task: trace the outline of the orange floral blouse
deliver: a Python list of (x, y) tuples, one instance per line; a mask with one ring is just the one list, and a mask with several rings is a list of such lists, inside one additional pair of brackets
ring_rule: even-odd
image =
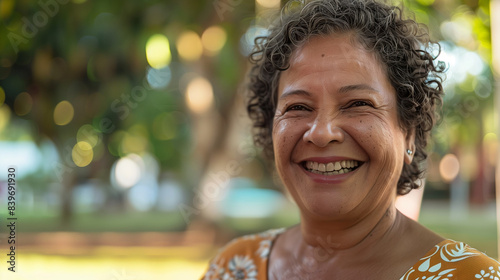
[[(500, 280), (500, 263), (466, 244), (448, 239), (438, 244), (432, 249), (402, 276), (399, 280), (451, 280), (455, 279), (472, 280)], [(268, 280), (267, 261), (273, 241), (286, 229), (277, 230), (271, 230), (258, 234), (244, 236), (235, 239), (222, 248), (217, 255), (210, 263), (209, 268), (201, 280)]]

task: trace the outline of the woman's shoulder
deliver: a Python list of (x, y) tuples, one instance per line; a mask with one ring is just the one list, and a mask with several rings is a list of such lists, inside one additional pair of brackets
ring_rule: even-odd
[(202, 279), (206, 280), (213, 279), (227, 279), (223, 277), (235, 278), (237, 273), (244, 273), (247, 279), (266, 279), (267, 269), (267, 259), (269, 255), (272, 244), (278, 235), (285, 231), (284, 227), (283, 229), (275, 229), (256, 234), (242, 236), (234, 239), (224, 246), (211, 261), (208, 269)]
[(404, 275), (400, 280), (415, 279), (500, 279), (500, 263), (496, 260), (462, 242), (447, 239), (436, 245), (408, 271)]
[(285, 229), (274, 229), (255, 234), (247, 235), (239, 237), (234, 239), (228, 243), (218, 252), (217, 256), (223, 256), (239, 254), (248, 255), (250, 256), (257, 255), (262, 258), (267, 258), (269, 253), (270, 247), (278, 235), (285, 231)]

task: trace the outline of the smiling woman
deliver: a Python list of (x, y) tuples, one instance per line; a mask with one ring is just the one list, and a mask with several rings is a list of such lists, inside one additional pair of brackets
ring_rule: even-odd
[(474, 279), (489, 276), (500, 277), (499, 263), (465, 244), (441, 237), (403, 215), (395, 207), (396, 198), (418, 187), (417, 180), (423, 177), (427, 141), (435, 120), (435, 106), (441, 102), (442, 88), (439, 74), (443, 71), (435, 65), (435, 58), (426, 49), (429, 45), (427, 33), (415, 21), (403, 18), (401, 9), (370, 0), (312, 0), (295, 9), (286, 7), (280, 19), (270, 29), (269, 36), (258, 38), (255, 52), (251, 56), (254, 66), (251, 72), (250, 96), (247, 107), (255, 128), (256, 143), (264, 147), (273, 158), (280, 178), (300, 210), (301, 223), (293, 227), (242, 237), (231, 242), (213, 259), (203, 279)]
[[(396, 195), (393, 186), (397, 185), (403, 160), (410, 165), (411, 156), (403, 152), (407, 149), (413, 149), (413, 131), (403, 131), (398, 122), (396, 98), (395, 92), (375, 55), (354, 42), (351, 34), (311, 38), (308, 43), (298, 48), (290, 58), (290, 67), (281, 73), (278, 89), (278, 99), (273, 124), (272, 135), (276, 165), (280, 176), (303, 213), (311, 217), (336, 220), (351, 217), (354, 225), (364, 213), (370, 213), (375, 208), (384, 213)], [(344, 168), (348, 165), (357, 168)]]

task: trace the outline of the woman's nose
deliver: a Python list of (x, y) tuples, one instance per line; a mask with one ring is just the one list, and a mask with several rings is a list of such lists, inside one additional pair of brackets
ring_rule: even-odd
[(343, 142), (345, 137), (345, 133), (338, 125), (336, 121), (331, 118), (317, 118), (309, 130), (304, 133), (303, 140), (314, 144), (319, 147), (324, 147), (333, 142)]

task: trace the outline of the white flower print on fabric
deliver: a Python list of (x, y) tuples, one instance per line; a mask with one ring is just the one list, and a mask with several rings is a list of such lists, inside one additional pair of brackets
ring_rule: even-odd
[(482, 271), (481, 269), (480, 274), (476, 274), (475, 277), (476, 278), (481, 279), (481, 280), (489, 278), (490, 274), (491, 273), (488, 273), (483, 270)]
[(500, 266), (497, 267), (497, 270), (495, 270), (493, 266), (491, 266), (486, 270), (481, 270), (479, 273), (475, 274), (475, 278), (477, 279), (484, 280), (500, 280)]
[[(202, 280), (255, 280), (258, 276), (258, 267), (266, 263), (266, 261), (269, 256), (272, 244), (276, 237), (278, 235), (285, 231), (285, 227), (278, 229), (273, 229), (257, 234), (246, 235), (232, 240), (219, 250), (216, 256), (210, 265)], [(235, 245), (236, 244), (257, 244), (259, 246), (249, 245), (255, 248), (252, 255), (245, 255), (245, 253), (231, 257), (227, 263), (224, 258), (220, 258), (227, 249)]]
[[(399, 280), (446, 280), (457, 279), (462, 272), (456, 270), (462, 266), (459, 262), (472, 257), (482, 257), (483, 254), (463, 243), (450, 240), (451, 241), (441, 246), (436, 245), (432, 253), (422, 258), (419, 263), (406, 272)], [(475, 275), (475, 279), (488, 280), (500, 280), (500, 265), (497, 270), (494, 266), (481, 268)]]
[(229, 271), (225, 274), (223, 279), (240, 280), (256, 280), (257, 273), (255, 264), (252, 259), (247, 256), (236, 255), (230, 260), (228, 268)]
[[(447, 269), (436, 273), (432, 275), (428, 275), (421, 277), (414, 278), (413, 273), (417, 271), (413, 268), (412, 268), (403, 276), (399, 279), (402, 280), (449, 280), (453, 279), (453, 274), (452, 272), (457, 269)], [(432, 271), (428, 270), (427, 271), (432, 273)], [(436, 268), (436, 265), (432, 267)], [(422, 271), (420, 272), (424, 272), (426, 271)]]
[[(407, 280), (411, 279), (420, 280), (447, 280), (454, 276), (455, 268), (450, 268), (441, 270), (443, 266), (442, 263), (447, 262), (457, 262), (473, 256), (479, 255), (480, 254), (468, 251), (469, 247), (462, 242), (454, 242), (452, 243), (448, 243), (442, 246), (436, 245), (435, 247), (435, 251), (429, 255), (421, 259), (422, 262), (417, 269), (421, 273), (425, 273), (425, 276), (415, 278), (409, 277), (416, 271), (413, 267), (399, 279), (401, 280)], [(439, 253), (440, 258), (436, 258), (438, 253)]]
[(256, 253), (260, 258), (265, 259), (267, 259), (269, 255), (272, 243), (272, 240), (262, 240), (259, 245), (259, 248)]
[(242, 236), (239, 238), (233, 239), (236, 241), (240, 239), (243, 240), (255, 240), (257, 236), (256, 234), (249, 234), (251, 235), (246, 235)]
[(203, 280), (222, 279), (224, 274), (225, 270), (224, 268), (215, 263), (213, 263), (209, 265), (209, 268), (204, 277)]
[(440, 251), (441, 256), (442, 260), (446, 261), (447, 262), (455, 262), (463, 260), (470, 257), (479, 255), (479, 253), (470, 252), (468, 249), (470, 249), (467, 245), (462, 242), (458, 242), (454, 243), (449, 243), (443, 246)]
[[(441, 261), (443, 260), (442, 255), (442, 251), (444, 247), (448, 244), (447, 244), (441, 248), (437, 245), (435, 246), (436, 250), (431, 254), (421, 259), (422, 260), (426, 260), (418, 267), (418, 271), (423, 272), (427, 272), (431, 274), (426, 277), (427, 280), (436, 280), (440, 279), (445, 280), (449, 277), (454, 277), (452, 272), (456, 270), (455, 268), (450, 268), (445, 270), (439, 271), (442, 267)], [(441, 255), (441, 260), (435, 258), (431, 258), (436, 255), (439, 251)], [(435, 262), (431, 264), (431, 260)]]
[[(258, 237), (265, 239), (261, 241), (260, 241), (258, 250), (254, 253), (262, 259), (267, 259), (269, 255), (271, 249), (272, 243), (278, 234), (280, 234), (286, 230), (285, 228), (282, 228), (278, 229), (272, 229), (258, 234)], [(254, 237), (257, 235), (251, 235)]]

